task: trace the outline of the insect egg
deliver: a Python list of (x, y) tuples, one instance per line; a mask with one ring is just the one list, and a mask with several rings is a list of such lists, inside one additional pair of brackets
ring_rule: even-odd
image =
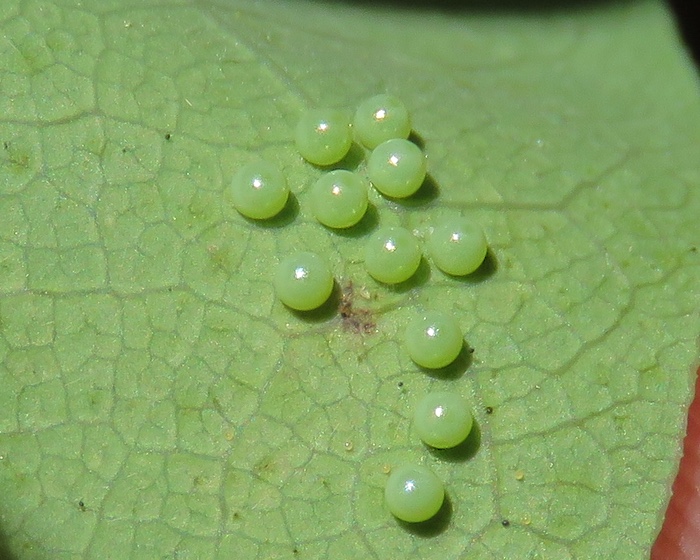
[(319, 222), (331, 228), (347, 228), (356, 224), (365, 214), (368, 204), (368, 198), (367, 187), (364, 180), (357, 174), (346, 170), (335, 170), (321, 176), (312, 187), (310, 193), (312, 212)]
[(280, 168), (271, 162), (263, 160), (258, 160), (245, 165), (236, 172), (225, 195), (228, 200), (240, 214), (253, 219), (267, 219), (276, 215), (284, 208), (289, 196), (289, 189), (285, 178)]
[(443, 503), (445, 494), (443, 483), (430, 468), (418, 465), (404, 465), (391, 470), (385, 486), (385, 501), (391, 513), (399, 519), (408, 522), (421, 522), (432, 518), (440, 509)]
[(362, 144), (369, 149), (373, 149), (386, 140), (397, 138), (405, 139), (410, 135), (411, 125), (409, 113), (403, 102), (397, 97), (386, 94), (381, 94), (372, 97), (362, 102), (356, 111), (353, 124), (357, 137)]
[(395, 284), (408, 280), (418, 269), (421, 259), (421, 253), (416, 238), (406, 229), (399, 227), (385, 227), (374, 233), (367, 242), (365, 253), (365, 265), (368, 273), (378, 281), (389, 284)]
[(487, 242), (482, 228), (472, 220), (460, 217), (448, 220), (436, 226), (433, 230), (427, 242), (428, 251), (436, 266), (448, 274), (460, 276), (472, 273), (482, 264), (487, 253)]
[(395, 198), (405, 198), (415, 193), (425, 180), (427, 166), (425, 156), (418, 146), (405, 139), (390, 139), (378, 145), (370, 154), (367, 165), (367, 172), (370, 180), (377, 190), (387, 196)]
[(342, 111), (331, 109), (313, 109), (304, 113), (298, 123), (295, 132), (295, 143), (300, 154), (309, 162), (321, 166), (331, 165), (338, 162), (346, 156), (352, 144), (352, 132), (349, 118)]
[(464, 342), (462, 333), (458, 324), (452, 316), (440, 312), (430, 311), (414, 319), (407, 327), (405, 333), (405, 345), (412, 360), (420, 366), (427, 368), (442, 368), (452, 363), (461, 352)]
[(314, 253), (308, 252), (300, 252), (291, 255), (282, 260), (278, 266), (274, 279), (275, 290), (280, 300), (289, 307), (296, 310), (306, 311), (320, 307), (329, 297), (333, 288), (333, 276), (326, 262), (320, 257)]
[(473, 423), (473, 418), (466, 401), (457, 393), (446, 391), (440, 391), (427, 394), (420, 400), (415, 409), (413, 421), (415, 430), (423, 442), (432, 447), (440, 449), (455, 447), (464, 441), (470, 433)]

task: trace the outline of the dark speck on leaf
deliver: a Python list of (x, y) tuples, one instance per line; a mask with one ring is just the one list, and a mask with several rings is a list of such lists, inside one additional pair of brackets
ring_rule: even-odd
[(81, 499), (78, 503), (79, 509), (84, 512), (85, 510), (86, 512), (86, 507), (84, 501), (82, 500)]
[(165, 136), (165, 140), (169, 140), (171, 139), (171, 135), (170, 133), (166, 133)]
[(404, 384), (403, 381), (399, 381), (398, 383), (398, 387), (401, 388), (405, 385)]
[(350, 281), (343, 287), (338, 310), (345, 328), (357, 334), (370, 334), (376, 332), (376, 325), (373, 319), (372, 314), (368, 309), (359, 309), (354, 305), (355, 295), (352, 282)]
[(501, 523), (503, 527), (509, 527), (510, 525), (510, 523), (508, 519), (503, 519)]
[(488, 414), (492, 414), (493, 412), (493, 407), (489, 406), (488, 405), (485, 409), (485, 412)]

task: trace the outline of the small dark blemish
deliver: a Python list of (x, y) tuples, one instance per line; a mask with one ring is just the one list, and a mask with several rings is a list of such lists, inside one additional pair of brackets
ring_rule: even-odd
[(502, 526), (505, 527), (509, 527), (510, 525), (510, 523), (508, 519), (503, 519), (501, 522)]
[(472, 354), (476, 351), (475, 350), (473, 347), (469, 347), (468, 350), (469, 353)]
[(489, 406), (485, 407), (485, 412), (488, 414), (492, 414), (493, 412), (493, 407)]
[(338, 308), (341, 317), (345, 328), (359, 334), (373, 334), (376, 330), (376, 324), (373, 319), (371, 312), (367, 309), (359, 309), (355, 307), (353, 303), (354, 297), (354, 289), (351, 280), (342, 290), (340, 301)]
[(5, 150), (9, 150), (10, 145), (8, 141), (4, 141), (3, 144), (3, 146)]
[(124, 154), (127, 152), (127, 148), (125, 147), (123, 147), (121, 151), (122, 151), (123, 155)]
[(84, 502), (83, 500), (79, 500), (78, 505), (79, 509), (84, 512), (86, 511), (86, 507)]
[(164, 139), (169, 141), (171, 139), (171, 135), (170, 133), (166, 133), (164, 137), (164, 138), (166, 138)]
[(294, 555), (298, 555), (299, 553), (299, 549), (296, 547), (294, 547), (292, 551)]
[(404, 384), (403, 381), (399, 381), (398, 383), (398, 387), (401, 388), (405, 385)]

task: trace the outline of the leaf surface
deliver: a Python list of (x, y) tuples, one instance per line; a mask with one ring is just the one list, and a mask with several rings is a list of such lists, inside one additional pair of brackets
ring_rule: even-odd
[[(669, 16), (658, 2), (606, 3), (576, 10), (454, 11), (311, 2), (5, 0), (0, 9), (0, 300), (0, 524), (7, 554), (17, 558), (294, 558), (645, 559), (659, 529), (677, 464), (697, 358), (700, 104), (697, 79), (681, 50)], [(381, 90), (399, 95), (411, 109), (418, 140), (428, 153), (431, 179), (414, 199), (399, 204), (372, 195), (373, 211), (354, 231), (338, 235), (314, 223), (306, 197), (310, 183), (323, 172), (301, 161), (290, 139), (297, 119), (306, 106), (350, 108)], [(426, 261), (413, 282), (394, 290), (378, 285), (363, 271), (363, 242), (376, 225), (403, 225), (425, 238), (433, 224), (457, 212), (483, 224), (492, 250), (486, 266), (467, 280), (447, 278)], [(263, 225), (245, 220), (226, 204), (223, 192), (235, 169), (256, 156), (279, 162), (288, 177), (295, 201), (279, 218)], [(456, 453), (436, 453), (423, 448), (409, 423), (414, 404), (427, 390), (448, 387), (463, 393), (473, 408), (479, 431)], [(445, 482), (450, 505), (428, 526), (402, 526), (387, 513), (382, 496), (388, 470), (406, 460), (430, 465)], [(335, 299), (315, 314), (293, 314), (275, 299), (270, 274), (281, 257), (301, 248), (327, 257), (339, 285)], [(411, 363), (401, 342), (409, 318), (428, 307), (454, 313), (471, 348), (448, 370), (429, 375)], [(344, 164), (364, 172), (363, 154), (357, 149)], [(337, 305), (351, 305), (350, 317), (340, 317)]]

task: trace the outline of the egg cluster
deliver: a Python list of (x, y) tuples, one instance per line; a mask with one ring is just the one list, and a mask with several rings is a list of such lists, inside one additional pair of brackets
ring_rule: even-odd
[[(414, 430), (425, 444), (436, 449), (446, 449), (456, 447), (464, 442), (472, 431), (473, 419), (468, 404), (458, 393), (450, 391), (436, 391), (427, 394), (420, 400), (414, 410), (413, 419)], [(390, 511), (397, 518), (407, 522), (420, 522), (430, 519), (439, 511), (444, 500), (444, 487), (442, 481), (426, 466), (408, 464), (392, 470), (385, 487), (385, 500)], [(420, 366), (426, 368), (441, 368), (451, 364), (463, 349), (463, 335), (453, 316), (433, 311), (417, 317), (406, 327), (404, 344), (412, 360)]]
[[(344, 229), (356, 225), (366, 213), (370, 186), (387, 198), (402, 199), (413, 196), (426, 180), (427, 160), (421, 149), (408, 139), (411, 131), (410, 115), (404, 103), (394, 96), (383, 94), (368, 99), (359, 105), (352, 122), (342, 110), (314, 109), (304, 113), (295, 129), (295, 144), (303, 159), (317, 166), (334, 165), (346, 157), (355, 139), (369, 151), (365, 175), (339, 168), (325, 173), (309, 189), (311, 212), (318, 222), (331, 229)], [(313, 310), (324, 304), (333, 292), (334, 278), (330, 267), (322, 257), (312, 252), (299, 252), (287, 256), (278, 264), (273, 281), (277, 296), (287, 307), (299, 311)], [(237, 171), (226, 194), (229, 203), (246, 217), (260, 220), (272, 218), (286, 206), (290, 191), (281, 169), (270, 162), (260, 160), (242, 167)], [(434, 226), (424, 246), (434, 265), (448, 275), (462, 276), (475, 272), (487, 254), (487, 241), (479, 225), (464, 217), (457, 217)], [(368, 274), (380, 283), (397, 284), (409, 280), (417, 271), (422, 259), (421, 243), (411, 232), (401, 227), (381, 227), (367, 237), (363, 262)], [(431, 518), (441, 508), (444, 498), (444, 485), (429, 468), (417, 465), (407, 465), (392, 470), (385, 488), (385, 499), (391, 513), (403, 521), (418, 522)], [(472, 429), (473, 419), (467, 403), (457, 393), (441, 391), (427, 394), (416, 406), (413, 421), (415, 431), (426, 445), (440, 449), (454, 447), (464, 442)], [(458, 324), (451, 315), (429, 311), (417, 317), (406, 327), (404, 345), (411, 359), (419, 366), (432, 369), (443, 368), (454, 362), (463, 350), (464, 340)]]

